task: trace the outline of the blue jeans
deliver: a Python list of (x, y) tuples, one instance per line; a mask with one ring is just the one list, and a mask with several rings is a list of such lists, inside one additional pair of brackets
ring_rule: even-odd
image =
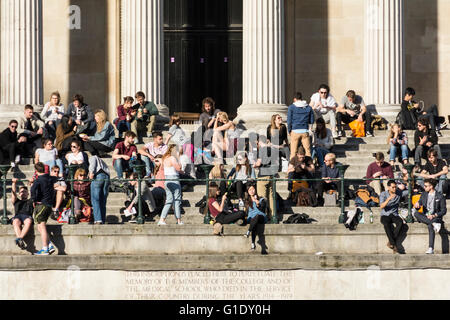
[[(174, 205), (174, 209), (175, 215), (177, 219), (181, 219), (181, 202), (182, 198), (181, 191), (181, 186), (179, 181), (165, 181), (166, 201), (161, 214), (161, 219), (165, 219), (171, 206)], [(178, 176), (165, 176), (166, 179), (178, 179)]]
[(98, 173), (95, 177), (91, 184), (91, 200), (93, 208), (93, 214), (95, 222), (99, 222), (106, 223), (106, 204), (109, 191), (109, 176), (105, 173)]
[(322, 166), (323, 166), (324, 162), (324, 159), (325, 155), (329, 153), (329, 150), (321, 147), (313, 147), (312, 152), (311, 158), (312, 157), (313, 159), (316, 155), (317, 156), (319, 165)]
[(141, 156), (141, 158), (144, 162), (146, 167), (146, 176), (151, 176), (152, 173), (154, 169), (154, 164), (149, 157), (145, 156)]
[(123, 159), (118, 159), (114, 161), (114, 168), (117, 174), (118, 178), (122, 179), (123, 177), (123, 173), (124, 171), (128, 172), (133, 170), (133, 166), (130, 161), (127, 161)]
[(119, 132), (119, 137), (122, 137), (122, 133), (131, 130), (131, 123), (125, 120), (120, 120), (122, 121), (118, 121), (117, 128)]
[(408, 147), (409, 146), (405, 145), (396, 146), (392, 144), (390, 146), (390, 160), (394, 162), (397, 155), (398, 146), (399, 148), (400, 146), (402, 156), (402, 160), (408, 160), (408, 155), (409, 157), (408, 151)]
[(57, 160), (52, 160), (44, 162), (44, 164), (49, 166), (50, 171), (54, 166), (58, 166), (61, 174), (64, 173), (64, 169), (62, 160), (60, 159), (55, 159)]

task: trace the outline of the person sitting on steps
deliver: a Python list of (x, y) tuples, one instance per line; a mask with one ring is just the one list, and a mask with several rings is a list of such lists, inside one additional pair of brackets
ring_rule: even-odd
[(353, 121), (357, 120), (361, 122), (365, 122), (365, 132), (367, 137), (374, 137), (373, 132), (371, 126), (372, 119), (371, 112), (367, 108), (363, 99), (360, 95), (356, 95), (355, 90), (349, 90), (343, 98), (342, 97), (341, 103), (338, 107), (336, 111), (336, 117), (338, 132), (338, 137), (343, 137), (345, 134), (342, 128), (342, 122), (348, 124)]

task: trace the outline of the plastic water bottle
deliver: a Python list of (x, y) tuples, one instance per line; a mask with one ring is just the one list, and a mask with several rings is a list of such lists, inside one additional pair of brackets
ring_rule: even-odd
[(371, 210), (370, 213), (370, 223), (373, 224), (373, 214)]
[(244, 211), (244, 204), (243, 200), (239, 200), (239, 211)]

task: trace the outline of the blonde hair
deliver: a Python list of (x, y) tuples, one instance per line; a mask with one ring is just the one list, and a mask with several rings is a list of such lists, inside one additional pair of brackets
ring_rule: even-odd
[(101, 109), (97, 109), (95, 112), (95, 115), (100, 115), (100, 120), (97, 124), (97, 132), (101, 132), (103, 129), (105, 125), (107, 120), (107, 116), (105, 112)]
[(84, 168), (81, 168), (77, 169), (74, 175), (74, 179), (79, 179), (79, 175), (82, 174), (86, 175), (86, 170)]
[(276, 118), (281, 115), (277, 114), (274, 114), (273, 116), (272, 114), (271, 121), (271, 134), (273, 134), (273, 130), (278, 129), (275, 123)]
[(170, 144), (167, 150), (163, 156), (162, 159), (163, 161), (172, 155), (173, 149), (177, 147), (177, 145), (175, 144)]
[(210, 173), (213, 178), (223, 178), (223, 170), (221, 168), (222, 164), (218, 162), (215, 162), (213, 167)]
[(227, 122), (230, 121), (227, 113), (225, 112), (219, 112), (217, 115), (217, 116), (219, 120), (223, 119)]
[(401, 126), (397, 123), (394, 123), (390, 125), (390, 129), (388, 135), (387, 142), (388, 146), (390, 144), (390, 140), (394, 137), (394, 134), (393, 130), (394, 126), (397, 126), (400, 130), (401, 133), (402, 131), (402, 130)]

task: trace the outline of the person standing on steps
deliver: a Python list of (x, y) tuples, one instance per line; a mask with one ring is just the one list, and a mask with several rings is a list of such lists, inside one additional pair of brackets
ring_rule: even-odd
[(183, 222), (181, 220), (181, 211), (182, 191), (181, 186), (179, 180), (179, 175), (181, 171), (181, 167), (178, 161), (178, 155), (176, 145), (171, 145), (167, 150), (162, 159), (162, 164), (164, 168), (165, 179), (167, 179), (165, 183), (166, 201), (159, 220), (158, 225), (166, 225), (166, 222), (165, 222), (168, 212), (172, 205), (174, 206), (174, 210), (178, 225), (183, 225)]
[(290, 159), (294, 158), (300, 143), (306, 151), (306, 156), (311, 156), (311, 151), (310, 134), (312, 127), (314, 123), (314, 112), (312, 108), (306, 101), (302, 100), (302, 94), (299, 92), (297, 92), (293, 100), (293, 104), (289, 106), (288, 110), (287, 121), (287, 125), (288, 133), (290, 137), (291, 141), (290, 146)]
[(34, 255), (48, 255), (55, 252), (55, 247), (50, 241), (48, 232), (46, 226), (47, 221), (52, 212), (52, 209), (54, 197), (54, 189), (53, 180), (51, 176), (45, 173), (45, 165), (39, 161), (35, 166), (38, 177), (33, 183), (31, 187), (31, 198), (33, 202), (34, 208), (33, 212), (34, 220), (38, 227), (38, 230), (41, 236), (42, 248)]

